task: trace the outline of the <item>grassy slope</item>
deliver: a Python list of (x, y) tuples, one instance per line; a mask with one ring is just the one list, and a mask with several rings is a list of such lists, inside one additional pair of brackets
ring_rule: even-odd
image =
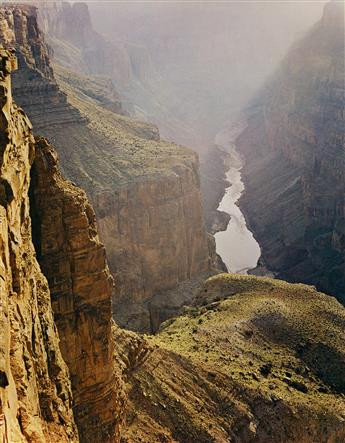
[(130, 398), (133, 414), (128, 417), (126, 441), (139, 441), (222, 442), (229, 441), (252, 442), (314, 442), (319, 441), (342, 442), (345, 438), (345, 327), (345, 309), (334, 299), (317, 292), (312, 287), (290, 284), (277, 280), (222, 274), (208, 279), (196, 305), (184, 315), (165, 323), (157, 336), (148, 338), (147, 355), (130, 375)]
[[(54, 70), (61, 89), (67, 94), (68, 100), (71, 104), (80, 110), (81, 114), (88, 118), (87, 127), (80, 126), (69, 132), (69, 137), (74, 137), (71, 144), (78, 146), (78, 150), (66, 151), (65, 156), (70, 156), (70, 159), (64, 158), (63, 166), (69, 176), (75, 174), (75, 168), (69, 174), (68, 163), (78, 164), (80, 178), (77, 182), (87, 189), (98, 187), (111, 189), (114, 184), (121, 185), (136, 180), (161, 177), (174, 173), (174, 167), (183, 167), (194, 168), (198, 157), (192, 150), (167, 142), (158, 140), (159, 136), (157, 128), (147, 123), (134, 120), (126, 116), (117, 114), (104, 108), (102, 104), (107, 87), (107, 81), (101, 78), (85, 77), (66, 70), (58, 66), (54, 66)], [(61, 134), (53, 134), (52, 138), (61, 137)]]

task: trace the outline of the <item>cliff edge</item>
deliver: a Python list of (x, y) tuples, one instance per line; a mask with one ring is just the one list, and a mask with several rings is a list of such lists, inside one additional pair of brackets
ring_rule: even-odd
[(0, 131), (1, 153), (0, 187), (1, 235), (0, 285), (1, 289), (0, 404), (0, 434), (7, 442), (113, 442), (118, 441), (125, 400), (121, 371), (115, 361), (115, 352), (112, 331), (112, 315), (111, 298), (113, 282), (106, 263), (104, 246), (99, 242), (94, 212), (83, 191), (63, 178), (58, 169), (57, 154), (45, 139), (33, 137), (31, 124), (24, 112), (12, 102), (10, 74), (17, 64), (13, 52), (2, 50), (0, 54), (2, 115)]

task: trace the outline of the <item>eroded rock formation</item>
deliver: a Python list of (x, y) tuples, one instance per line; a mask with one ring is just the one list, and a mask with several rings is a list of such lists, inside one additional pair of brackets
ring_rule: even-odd
[(58, 333), (53, 318), (48, 283), (37, 262), (31, 236), (31, 227), (29, 195), (30, 175), (31, 166), (35, 156), (35, 142), (31, 132), (31, 125), (25, 114), (12, 101), (10, 74), (16, 66), (16, 59), (13, 53), (2, 49), (0, 53), (0, 96), (1, 104), (0, 151), (0, 291), (0, 440), (8, 442), (77, 442), (78, 438), (72, 410), (72, 397), (68, 370), (60, 353)]
[(58, 170), (56, 153), (45, 139), (36, 139), (36, 154), (32, 169), (31, 200), (34, 225), (33, 238), (37, 253), (38, 260), (49, 284), (55, 321), (61, 338), (60, 347), (64, 358), (70, 370), (74, 403), (74, 411), (81, 441), (113, 442), (118, 440), (124, 400), (121, 381), (114, 365), (114, 345), (111, 334), (112, 317), (111, 300), (113, 281), (107, 266), (104, 247), (98, 238), (95, 215), (84, 192), (71, 183), (64, 180)]
[[(109, 85), (99, 79), (56, 67), (56, 75), (59, 85), (54, 81), (46, 46), (37, 25), (36, 8), (8, 6), (1, 9), (6, 31), (14, 36), (7, 44), (15, 44), (22, 61), (18, 75), (15, 79), (15, 89), (16, 99), (25, 109), (37, 130), (53, 142), (58, 152), (63, 173), (86, 191), (95, 209), (99, 226), (101, 240), (105, 243), (110, 268), (116, 280), (118, 291), (114, 293), (114, 315), (121, 325), (147, 331), (152, 329), (149, 305), (151, 298), (167, 289), (172, 289), (187, 279), (199, 278), (200, 274), (208, 273), (215, 263), (214, 245), (208, 238), (205, 230), (202, 213), (198, 156), (190, 150), (159, 140), (159, 132), (155, 126), (137, 121), (115, 113), (110, 102), (105, 100)], [(45, 23), (56, 37), (68, 30), (60, 26), (70, 26), (70, 22), (63, 24), (69, 15), (59, 8), (54, 12), (49, 6)], [(44, 70), (34, 58), (27, 56), (26, 47), (38, 45), (47, 66)], [(26, 37), (26, 46), (21, 45), (22, 40), (17, 37), (19, 28)], [(78, 6), (65, 6), (67, 9), (79, 14)], [(183, 302), (181, 296), (177, 306), (171, 301), (175, 313)], [(19, 25), (15, 26), (12, 19), (14, 15), (18, 16)], [(80, 19), (86, 27), (85, 17), (81, 14)], [(69, 37), (74, 41), (77, 33)], [(80, 31), (80, 39), (85, 34)]]
[(39, 11), (39, 22), (43, 32), (49, 36), (49, 41), (54, 50), (56, 59), (60, 61), (64, 66), (81, 73), (106, 76), (112, 79), (118, 87), (125, 87), (129, 82), (132, 75), (132, 70), (130, 57), (128, 52), (123, 45), (108, 42), (105, 38), (96, 32), (93, 28), (87, 3), (78, 2), (73, 4), (66, 2), (44, 2), (38, 3)]
[(246, 159), (244, 174), (246, 192), (241, 201), (251, 227), (262, 248), (262, 258), (266, 265), (279, 276), (290, 281), (301, 281), (315, 285), (322, 290), (335, 295), (344, 303), (345, 285), (345, 189), (344, 58), (344, 5), (338, 2), (330, 2), (325, 7), (324, 14), (320, 22), (316, 24), (304, 38), (293, 46), (278, 71), (257, 100), (250, 116), (248, 127), (239, 138), (238, 145)]
[(10, 442), (96, 442), (102, 443), (163, 441), (168, 442), (250, 441), (264, 443), (273, 440), (308, 443), (326, 440), (331, 443), (343, 442), (345, 437), (344, 397), (345, 385), (344, 329), (345, 309), (333, 298), (317, 292), (314, 288), (270, 279), (222, 274), (207, 280), (190, 308), (181, 317), (163, 324), (157, 336), (144, 338), (119, 328), (111, 322), (111, 279), (105, 260), (105, 251), (98, 239), (94, 213), (84, 193), (73, 184), (64, 180), (58, 170), (57, 155), (45, 138), (33, 139), (30, 123), (22, 110), (12, 103), (9, 73), (16, 66), (13, 52), (0, 50), (1, 131), (0, 198), (0, 270), (1, 308), (0, 365), (0, 437)]
[(69, 105), (65, 96), (59, 89), (54, 77), (49, 58), (49, 50), (44, 41), (43, 36), (37, 25), (37, 12), (35, 7), (27, 5), (1, 5), (0, 12), (0, 42), (6, 48), (16, 48), (19, 68), (13, 76), (13, 95), (17, 103), (24, 108), (34, 125), (36, 130), (41, 131), (52, 125), (64, 125), (74, 122), (81, 122), (82, 118), (77, 110)]
[(31, 124), (23, 111), (12, 102), (10, 73), (17, 63), (13, 52), (1, 50), (0, 57), (1, 82), (0, 89), (2, 110), (1, 115), (0, 226), (1, 268), (0, 281), (1, 308), (0, 355), (0, 436), (7, 442), (118, 442), (125, 401), (120, 368), (115, 364), (114, 340), (111, 333), (112, 323), (111, 295), (113, 282), (106, 263), (104, 246), (99, 242), (94, 212), (83, 191), (61, 177), (57, 164), (57, 154), (45, 139), (33, 139)]

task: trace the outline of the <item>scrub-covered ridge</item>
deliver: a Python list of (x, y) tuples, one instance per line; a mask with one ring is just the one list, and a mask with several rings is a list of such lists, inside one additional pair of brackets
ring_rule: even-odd
[(277, 280), (247, 276), (220, 274), (207, 280), (193, 307), (188, 308), (185, 314), (164, 323), (156, 337), (149, 337), (145, 357), (130, 376), (131, 389), (129, 395), (132, 413), (127, 416), (127, 442), (152, 441), (154, 434), (160, 437), (159, 441), (198, 442), (306, 442), (313, 443), (317, 441), (342, 442), (345, 437), (345, 363), (344, 338), (345, 310), (335, 299), (317, 292), (313, 287), (298, 284), (294, 285)]

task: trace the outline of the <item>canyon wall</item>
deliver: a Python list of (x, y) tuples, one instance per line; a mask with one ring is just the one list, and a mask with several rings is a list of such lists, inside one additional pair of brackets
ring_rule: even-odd
[[(119, 329), (111, 320), (111, 292), (112, 282), (106, 262), (104, 247), (98, 240), (95, 215), (83, 191), (61, 177), (58, 167), (57, 154), (44, 137), (33, 138), (29, 119), (12, 101), (10, 72), (17, 67), (14, 52), (1, 49), (0, 54), (0, 303), (0, 437), (4, 442), (27, 443), (71, 443), (164, 442), (254, 441), (260, 443), (276, 440), (294, 443), (313, 443), (317, 441), (340, 443), (345, 439), (344, 395), (345, 389), (344, 323), (345, 309), (333, 298), (317, 292), (313, 287), (251, 276), (221, 274), (206, 281), (191, 306), (179, 317), (164, 324), (157, 335), (145, 338), (132, 332)], [(190, 239), (184, 238), (192, 250)]]
[(47, 35), (49, 43), (54, 49), (54, 57), (63, 65), (78, 72), (83, 73), (106, 76), (110, 78), (114, 81), (118, 88), (122, 89), (128, 85), (132, 76), (132, 70), (130, 56), (124, 45), (111, 43), (93, 29), (87, 3), (80, 2), (72, 4), (68, 2), (43, 2), (37, 4), (38, 8), (38, 12), (39, 24), (43, 32)]
[(113, 280), (107, 267), (104, 247), (98, 238), (95, 215), (84, 193), (73, 184), (63, 179), (58, 169), (57, 154), (45, 139), (36, 139), (36, 154), (31, 173), (31, 211), (33, 222), (33, 241), (36, 247), (37, 257), (50, 288), (54, 316), (61, 340), (60, 345), (61, 351), (70, 371), (74, 404), (73, 408), (81, 442), (113, 442), (119, 440), (119, 430), (124, 401), (121, 380), (118, 369), (114, 365), (114, 345), (111, 333), (112, 321), (111, 299)]
[(36, 9), (31, 6), (11, 6), (1, 5), (0, 14), (0, 41), (5, 48), (16, 48), (19, 68), (13, 75), (13, 94), (18, 104), (24, 108), (33, 122), (37, 131), (42, 131), (47, 127), (58, 124), (62, 125), (83, 120), (79, 112), (68, 104), (66, 97), (59, 89), (54, 77), (52, 68), (49, 59), (49, 49), (45, 44), (37, 24)]
[(37, 262), (31, 236), (31, 228), (29, 192), (31, 166), (35, 156), (35, 142), (31, 132), (31, 125), (24, 112), (12, 102), (10, 74), (16, 66), (16, 59), (13, 53), (2, 49), (0, 53), (0, 95), (1, 99), (0, 148), (0, 191), (1, 195), (0, 210), (0, 296), (1, 300), (0, 321), (0, 441), (13, 442), (77, 442), (78, 438), (72, 410), (73, 403), (68, 370), (60, 352), (58, 334), (53, 318), (48, 283)]
[(0, 238), (1, 254), (1, 287), (0, 434), (4, 441), (13, 442), (113, 442), (118, 441), (125, 401), (121, 370), (115, 363), (115, 352), (112, 331), (112, 315), (111, 298), (113, 282), (106, 263), (104, 246), (99, 242), (94, 212), (84, 193), (73, 184), (63, 179), (58, 169), (56, 152), (45, 139), (33, 139), (31, 124), (23, 111), (12, 102), (10, 73), (16, 66), (16, 59), (12, 51), (1, 50), (1, 173), (0, 182), (1, 204), (1, 234)]
[[(137, 121), (116, 113), (110, 103), (105, 101), (105, 97), (111, 97), (110, 84), (90, 75), (86, 76), (55, 65), (54, 74), (48, 57), (49, 51), (37, 26), (37, 10), (32, 7), (2, 6), (3, 43), (7, 46), (16, 46), (20, 59), (20, 69), (14, 80), (14, 92), (16, 99), (25, 109), (38, 132), (53, 142), (58, 152), (63, 173), (86, 191), (96, 211), (101, 240), (105, 243), (110, 269), (115, 278), (114, 305), (114, 316), (119, 323), (128, 327), (147, 331), (152, 329), (149, 305), (152, 298), (157, 294), (173, 288), (188, 279), (199, 278), (200, 274), (208, 273), (215, 264), (214, 244), (208, 238), (204, 225), (202, 212), (198, 158), (196, 154), (185, 148), (160, 140), (157, 128), (150, 124)], [(69, 14), (57, 14), (58, 25), (48, 25), (54, 22), (52, 14), (45, 19), (46, 26), (52, 26), (52, 33), (57, 36), (66, 32), (60, 29)], [(42, 54), (37, 59), (29, 54)], [(184, 303), (182, 298), (174, 310)], [(44, 68), (40, 60), (45, 60)], [(114, 106), (117, 99), (114, 95)]]
[(249, 224), (262, 248), (262, 259), (265, 265), (280, 277), (292, 281), (301, 281), (315, 285), (320, 289), (337, 296), (344, 304), (345, 282), (345, 183), (344, 174), (345, 166), (344, 133), (344, 5), (336, 2), (330, 2), (325, 7), (323, 17), (304, 38), (293, 46), (274, 76), (268, 83), (254, 104), (248, 117), (248, 127), (242, 134), (237, 143), (246, 160), (244, 171), (246, 192), (240, 202), (248, 218)]
[[(100, 76), (109, 78), (113, 84), (121, 99), (122, 108), (137, 118), (157, 125), (165, 139), (172, 140), (187, 146), (192, 146), (200, 152), (200, 147), (204, 140), (184, 118), (177, 115), (177, 110), (185, 108), (181, 104), (179, 97), (180, 87), (172, 85), (170, 81), (159, 74), (151, 58), (150, 51), (140, 42), (133, 43), (127, 38), (109, 39), (94, 29), (89, 9), (90, 4), (80, 2), (71, 4), (67, 2), (37, 2), (38, 10), (38, 22), (45, 35), (46, 41), (53, 50), (52, 56), (54, 62), (65, 68), (86, 76)], [(107, 11), (105, 4), (104, 14), (110, 13), (116, 23), (118, 10)]]
[[(173, 144), (157, 140), (157, 134), (150, 125), (136, 122), (125, 117), (121, 119), (85, 99), (83, 91), (71, 87), (71, 74), (57, 70), (61, 87), (69, 96), (71, 103), (75, 104), (89, 120), (90, 138), (83, 146), (83, 152), (62, 152), (61, 156), (78, 183), (82, 184), (91, 197), (96, 213), (101, 237), (105, 244), (110, 268), (115, 279), (116, 291), (114, 298), (114, 317), (120, 325), (141, 330), (152, 330), (151, 307), (155, 295), (174, 288), (186, 280), (197, 278), (210, 271), (213, 265), (214, 247), (205, 232), (202, 212), (198, 157), (191, 151)], [(84, 134), (80, 131), (72, 130), (69, 141), (76, 145), (80, 140), (84, 141)], [(64, 142), (62, 133), (54, 135), (58, 145)], [(166, 299), (166, 304), (170, 306), (170, 301)], [(89, 157), (93, 159), (92, 163), (88, 162)], [(184, 304), (182, 299), (177, 304)]]

